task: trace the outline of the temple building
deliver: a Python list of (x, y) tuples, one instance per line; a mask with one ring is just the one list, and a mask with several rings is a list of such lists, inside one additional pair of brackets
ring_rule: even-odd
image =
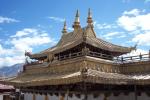
[(129, 53), (133, 50), (135, 50), (137, 46), (130, 47), (126, 47), (113, 44), (101, 39), (102, 38), (97, 38), (94, 29), (92, 15), (89, 8), (87, 20), (87, 24), (85, 27), (81, 27), (80, 22), (79, 16), (79, 12), (77, 11), (73, 25), (73, 31), (68, 33), (67, 29), (67, 25), (65, 20), (64, 25), (62, 31), (62, 35), (60, 40), (55, 46), (35, 54), (32, 54), (28, 52), (25, 53), (25, 56), (31, 57), (29, 58), (34, 60), (30, 62), (26, 61), (26, 64), (24, 65), (23, 72), (16, 77), (12, 79), (6, 81), (6, 83), (12, 85), (16, 88), (20, 90), (20, 94), (24, 95), (24, 100), (150, 100), (150, 53), (138, 56), (124, 57), (122, 55)]
[(0, 84), (0, 100), (14, 100), (13, 97), (13, 96), (15, 92), (15, 90), (13, 86), (11, 86)]

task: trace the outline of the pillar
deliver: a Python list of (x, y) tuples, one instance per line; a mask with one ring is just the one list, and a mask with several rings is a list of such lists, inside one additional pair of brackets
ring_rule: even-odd
[(34, 92), (33, 95), (33, 100), (36, 100), (36, 96)]
[(45, 94), (45, 100), (49, 100), (48, 96), (49, 95)]
[(60, 98), (60, 100), (64, 100), (64, 96), (61, 95)]

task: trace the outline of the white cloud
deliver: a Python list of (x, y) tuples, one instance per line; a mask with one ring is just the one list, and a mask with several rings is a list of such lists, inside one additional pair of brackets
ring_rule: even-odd
[(136, 16), (140, 14), (141, 11), (138, 9), (134, 9), (130, 11), (126, 11), (122, 14), (125, 15), (132, 15)]
[(20, 31), (17, 31), (15, 35), (10, 36), (10, 39), (6, 41), (7, 43), (7, 44), (11, 45), (10, 48), (4, 48), (1, 43), (0, 46), (0, 67), (6, 65), (4, 66), (8, 65), (12, 65), (16, 63), (20, 63), (24, 62), (24, 54), (25, 50), (30, 51), (32, 52), (33, 48), (37, 47), (41, 45), (47, 44), (50, 43), (48, 44), (53, 44), (56, 42), (51, 38), (49, 37), (48, 33), (47, 33), (44, 31), (38, 29), (32, 28), (26, 28)]
[(95, 21), (94, 24), (94, 25), (96, 28), (101, 30), (102, 29), (108, 29), (117, 28), (117, 26), (113, 24), (109, 24), (105, 23), (102, 24)]
[(103, 36), (107, 39), (113, 39), (114, 37), (117, 38), (122, 38), (127, 36), (123, 33), (125, 32), (109, 32), (111, 33), (107, 33), (107, 34)]
[(10, 37), (20, 37), (29, 35), (31, 33), (35, 35), (37, 34), (37, 30), (35, 29), (26, 28), (20, 31), (16, 31), (18, 32), (14, 35)]
[(132, 40), (132, 42), (136, 42), (137, 43), (140, 45), (145, 45), (150, 46), (150, 31), (149, 31), (145, 32), (146, 33), (136, 35)]
[(56, 17), (50, 16), (52, 17), (48, 17), (48, 18), (57, 22), (64, 22), (66, 20), (64, 18)]
[(0, 57), (0, 67), (5, 66), (9, 66), (13, 65), (17, 63), (23, 63), (25, 60), (25, 56), (21, 55), (22, 56), (18, 55), (20, 56), (11, 56), (13, 57), (9, 56), (5, 57), (4, 58)]
[(150, 13), (146, 13), (146, 11), (145, 10), (133, 9), (134, 10), (126, 11), (124, 12), (122, 16), (118, 18), (117, 22), (119, 26), (120, 26), (131, 34), (134, 35), (132, 39), (131, 38), (131, 42), (134, 42), (139, 44), (140, 45), (146, 46), (150, 46), (150, 22), (149, 18), (150, 20)]
[(20, 21), (15, 19), (6, 17), (0, 16), (0, 23), (7, 23), (16, 22), (20, 22)]
[[(150, 19), (149, 21), (150, 17), (150, 13), (142, 14), (141, 13), (142, 11), (135, 9), (134, 9), (130, 11), (125, 11), (123, 15), (119, 18), (118, 19), (117, 21), (118, 25), (122, 27), (123, 28), (128, 31), (133, 31), (141, 29), (139, 30), (145, 30), (143, 31), (148, 30), (150, 30)], [(129, 16), (132, 15), (134, 16)]]
[(128, 57), (129, 56), (137, 56), (141, 54), (148, 54), (148, 52), (142, 49), (136, 49), (138, 50), (133, 50), (132, 52), (125, 55), (123, 55)]

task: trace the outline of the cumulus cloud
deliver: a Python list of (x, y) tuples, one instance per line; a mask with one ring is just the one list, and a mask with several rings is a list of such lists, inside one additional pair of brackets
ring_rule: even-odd
[(138, 50), (133, 50), (132, 52), (125, 55), (123, 55), (128, 57), (129, 56), (137, 56), (141, 54), (148, 54), (148, 51), (141, 49), (136, 49)]
[(145, 45), (150, 46), (150, 31), (149, 31), (145, 32), (146, 33), (136, 35), (132, 40), (134, 42), (136, 42), (140, 45)]
[(64, 22), (66, 20), (63, 18), (58, 17), (50, 16), (52, 17), (48, 17), (48, 18), (57, 22)]
[(33, 28), (25, 28), (25, 29), (18, 31), (17, 31), (15, 35), (9, 36), (11, 37), (7, 40), (7, 44), (10, 45), (10, 48), (4, 48), (1, 43), (0, 46), (0, 67), (6, 65), (4, 66), (8, 65), (12, 65), (16, 63), (23, 63), (25, 58), (24, 59), (24, 54), (25, 50), (30, 51), (32, 52), (33, 48), (37, 47), (41, 45), (48, 44), (53, 45), (55, 43), (54, 39), (50, 38), (47, 32), (37, 29)]
[[(118, 25), (125, 29), (125, 30), (129, 31), (140, 30), (138, 29), (145, 30), (150, 30), (150, 19), (149, 21), (150, 17), (150, 13), (143, 14), (141, 13), (142, 11), (135, 9), (134, 9), (130, 11), (125, 11), (121, 17), (120, 18), (119, 17), (117, 21)], [(131, 16), (132, 15), (134, 16)]]
[(20, 22), (20, 21), (15, 19), (6, 17), (0, 16), (0, 23), (7, 23), (16, 22)]
[(133, 9), (129, 11), (125, 11), (122, 15), (122, 16), (118, 18), (117, 22), (120, 27), (121, 27), (126, 31), (133, 35), (133, 39), (132, 37), (131, 42), (135, 42), (139, 44), (140, 45), (146, 46), (150, 46), (150, 22), (149, 18), (150, 20), (150, 13), (146, 13), (146, 11), (145, 10)]
[(37, 30), (38, 29), (34, 29), (26, 28), (20, 31), (17, 31), (16, 34), (11, 36), (12, 37), (20, 37), (29, 35), (31, 33), (35, 35), (38, 33)]

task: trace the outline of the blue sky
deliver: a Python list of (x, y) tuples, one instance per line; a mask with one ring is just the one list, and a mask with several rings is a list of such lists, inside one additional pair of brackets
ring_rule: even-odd
[(98, 37), (115, 44), (126, 46), (133, 46), (138, 43), (138, 49), (134, 54), (142, 53), (146, 53), (150, 48), (150, 0), (27, 0), (0, 0), (0, 67), (14, 64), (24, 62), (24, 54), (25, 50), (30, 51), (34, 53), (38, 52), (52, 46), (56, 44), (60, 38), (62, 33), (61, 32), (65, 18), (67, 22), (68, 31), (73, 31), (72, 26), (77, 8), (80, 13), (80, 21), (82, 27), (86, 26), (86, 20), (87, 16), (88, 8), (91, 8), (92, 12), (92, 16), (94, 21), (94, 28), (96, 32)]

